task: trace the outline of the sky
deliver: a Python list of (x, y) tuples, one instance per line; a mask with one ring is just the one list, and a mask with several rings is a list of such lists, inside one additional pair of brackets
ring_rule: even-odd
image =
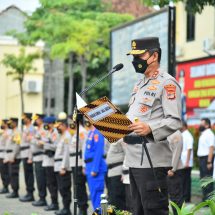
[(1, 11), (8, 7), (9, 6), (14, 5), (21, 9), (22, 10), (28, 12), (33, 12), (38, 6), (39, 8), (39, 0), (0, 0), (0, 11)]

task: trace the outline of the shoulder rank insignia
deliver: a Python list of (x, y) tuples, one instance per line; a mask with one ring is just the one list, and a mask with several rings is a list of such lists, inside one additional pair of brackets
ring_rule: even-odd
[(175, 99), (176, 97), (176, 86), (172, 84), (167, 84), (169, 85), (165, 85), (164, 87), (166, 91), (167, 98), (171, 100)]
[(160, 81), (156, 80), (152, 80), (151, 83), (156, 85), (160, 83)]
[(97, 142), (99, 141), (99, 136), (100, 135), (96, 134), (94, 136), (94, 141)]
[(152, 85), (153, 86), (150, 86), (146, 89), (151, 90), (157, 90), (157, 87)]

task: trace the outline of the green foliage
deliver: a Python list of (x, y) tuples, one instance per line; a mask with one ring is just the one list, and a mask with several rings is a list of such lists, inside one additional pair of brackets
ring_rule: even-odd
[[(178, 2), (180, 1), (185, 2), (186, 6), (186, 10), (195, 13), (201, 13), (204, 7), (208, 5), (215, 6), (215, 0), (173, 0), (173, 2)], [(140, 0), (141, 3), (152, 6), (153, 5), (160, 5), (158, 6), (162, 7), (169, 4), (169, 0)]]
[(19, 51), (19, 55), (11, 54), (5, 54), (4, 59), (3, 57), (2, 63), (8, 70), (7, 75), (12, 75), (14, 80), (17, 80), (22, 82), (24, 79), (25, 74), (29, 73), (31, 71), (35, 70), (35, 68), (33, 68), (32, 64), (35, 59), (39, 58), (39, 54), (37, 53), (26, 54), (26, 52), (24, 48), (22, 47)]

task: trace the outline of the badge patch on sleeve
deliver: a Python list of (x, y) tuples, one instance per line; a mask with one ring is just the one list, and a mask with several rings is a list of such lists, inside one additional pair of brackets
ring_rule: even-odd
[(160, 81), (156, 80), (152, 80), (151, 83), (156, 85), (160, 83)]
[(94, 141), (97, 142), (99, 141), (99, 136), (100, 135), (96, 134), (94, 136)]
[(167, 98), (171, 100), (175, 99), (176, 97), (176, 86), (172, 84), (167, 84), (169, 85), (165, 85), (164, 87), (166, 91)]

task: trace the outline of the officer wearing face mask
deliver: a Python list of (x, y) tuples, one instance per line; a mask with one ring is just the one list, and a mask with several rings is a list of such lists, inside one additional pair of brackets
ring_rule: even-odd
[[(168, 215), (168, 197), (166, 176), (169, 169), (171, 169), (172, 153), (166, 137), (172, 134), (181, 127), (181, 93), (180, 88), (175, 78), (160, 69), (161, 50), (158, 37), (147, 37), (149, 38), (136, 39), (131, 41), (132, 50), (127, 55), (133, 55), (133, 65), (136, 72), (142, 74), (142, 79), (139, 80), (134, 87), (129, 104), (129, 109), (126, 116), (133, 122), (129, 127), (132, 133), (124, 138), (126, 145), (125, 164), (129, 169), (129, 173), (133, 208), (132, 215)], [(142, 147), (143, 137), (146, 142), (149, 153), (154, 167), (156, 179), (155, 178), (147, 157)]]
[[(199, 158), (200, 178), (209, 177), (211, 177), (213, 174), (213, 167), (214, 153), (215, 137), (213, 132), (211, 129), (211, 124), (210, 119), (206, 118), (203, 118), (199, 127), (200, 135), (198, 143), (198, 148), (197, 155)], [(207, 186), (208, 187), (202, 188), (203, 196), (203, 200), (204, 202), (207, 198), (209, 193), (211, 193), (213, 190), (213, 183), (212, 183)]]

